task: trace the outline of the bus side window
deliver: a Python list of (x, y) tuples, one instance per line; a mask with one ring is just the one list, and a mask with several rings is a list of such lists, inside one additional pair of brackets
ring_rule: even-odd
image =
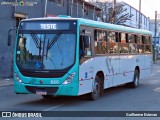
[(106, 49), (107, 45), (106, 38), (106, 32), (102, 30), (94, 30), (96, 31), (95, 38), (96, 38), (95, 43), (95, 54), (106, 54)]
[(80, 36), (80, 48), (79, 52), (80, 58), (85, 57), (90, 57), (91, 55), (91, 37), (89, 36)]
[[(137, 41), (138, 47), (138, 53), (144, 53), (144, 43), (143, 45), (144, 39), (143, 41), (144, 38), (140, 35), (139, 35), (137, 40), (139, 41)], [(142, 40), (142, 38), (143, 38), (143, 39)]]
[(129, 53), (128, 39), (128, 34), (124, 33), (120, 33), (122, 34), (119, 34), (119, 41), (120, 39), (119, 44), (119, 52), (122, 53)]
[(130, 34), (128, 35), (129, 39), (128, 37), (129, 49), (129, 53), (136, 53), (137, 48), (136, 43), (136, 35)]
[(108, 40), (108, 47), (109, 45), (108, 49), (108, 53), (118, 53), (118, 44), (117, 37), (115, 32), (109, 31), (107, 37), (108, 37), (107, 42)]
[(83, 42), (83, 36), (80, 36), (80, 43), (79, 50), (79, 54), (80, 60), (83, 56), (84, 58), (84, 53), (83, 49), (84, 51)]
[(144, 38), (144, 52), (147, 53), (151, 53), (151, 45), (150, 36), (143, 36)]

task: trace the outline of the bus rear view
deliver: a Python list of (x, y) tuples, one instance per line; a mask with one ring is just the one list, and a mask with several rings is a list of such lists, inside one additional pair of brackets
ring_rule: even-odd
[(77, 46), (76, 48), (77, 40), (76, 42), (77, 34), (77, 20), (66, 20), (60, 19), (62, 20), (38, 19), (34, 19), (32, 20), (24, 20), (20, 23), (17, 36), (16, 46), (14, 58), (14, 86), (16, 94), (30, 94), (30, 93), (42, 95), (44, 97), (49, 97), (53, 95), (68, 95), (72, 96), (78, 95), (78, 70), (76, 66), (78, 64), (76, 58), (76, 52)]

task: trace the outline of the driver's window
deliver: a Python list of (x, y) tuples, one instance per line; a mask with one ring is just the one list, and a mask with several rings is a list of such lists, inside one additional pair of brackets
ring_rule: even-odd
[(89, 36), (80, 36), (80, 49), (79, 54), (80, 52), (80, 58), (85, 57), (90, 57), (92, 53), (91, 52), (91, 37)]

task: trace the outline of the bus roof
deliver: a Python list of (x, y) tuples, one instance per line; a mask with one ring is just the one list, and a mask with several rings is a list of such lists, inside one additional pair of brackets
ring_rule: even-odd
[(131, 28), (132, 27), (127, 27), (119, 25), (118, 25), (107, 23), (97, 21), (82, 19), (84, 18), (79, 18), (81, 19), (78, 19), (80, 24), (83, 25), (91, 26), (96, 27), (107, 29), (109, 30), (120, 31), (131, 33), (141, 34), (150, 35), (151, 35), (151, 32), (146, 30)]
[(72, 18), (68, 16), (63, 16), (59, 17), (53, 17), (37, 18), (25, 19), (21, 21), (35, 21), (39, 20), (37, 21), (42, 20), (76, 20), (78, 21), (80, 25), (89, 26), (100, 28), (111, 30), (117, 31), (121, 31), (131, 33), (140, 34), (151, 35), (151, 32), (146, 30), (131, 28), (132, 27), (127, 27), (119, 25), (118, 25), (107, 23), (102, 22), (98, 21), (91, 20), (82, 18)]

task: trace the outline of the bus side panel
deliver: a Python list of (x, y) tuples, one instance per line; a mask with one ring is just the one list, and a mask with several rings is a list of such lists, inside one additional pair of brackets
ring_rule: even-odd
[(119, 77), (124, 80), (121, 80), (119, 84), (124, 84), (125, 83), (132, 82), (134, 77), (134, 71), (136, 67), (136, 55), (121, 55), (120, 58), (120, 62), (119, 67), (121, 76)]
[(78, 94), (80, 95), (88, 93), (90, 93), (92, 89), (93, 77), (94, 76), (93, 73), (93, 58), (91, 58), (87, 60), (80, 65), (79, 70), (79, 92)]
[(151, 71), (151, 63), (152, 65), (151, 55), (124, 55), (120, 56), (120, 74), (121, 74), (120, 78), (124, 80), (122, 81), (118, 84), (123, 84), (125, 83), (132, 82), (134, 78), (134, 72), (136, 68), (136, 66), (139, 67), (140, 71), (140, 79), (141, 79), (150, 75)]
[(103, 72), (104, 76), (104, 88), (108, 88), (113, 86), (113, 77), (115, 76), (112, 74), (118, 70), (117, 66), (113, 67), (113, 63), (114, 65), (116, 61), (116, 59), (112, 60), (112, 58), (107, 56), (98, 56), (94, 58), (94, 75), (96, 76), (98, 72)]
[(141, 61), (139, 63), (143, 63), (142, 67), (141, 64), (140, 65), (140, 79), (142, 79), (149, 76), (151, 74), (152, 64), (152, 55), (148, 54), (149, 55), (145, 54), (147, 55), (142, 55), (141, 57)]
[[(95, 57), (87, 60), (83, 63), (80, 65), (79, 72), (79, 77), (80, 81), (79, 88), (79, 95), (86, 94), (86, 93), (90, 93), (92, 91), (92, 87), (93, 81), (95, 78), (96, 74), (100, 71), (102, 71), (104, 75), (104, 88), (108, 88), (113, 86), (113, 76), (112, 72), (114, 72), (114, 69), (119, 69), (117, 68), (113, 68), (111, 61), (111, 59), (110, 59), (106, 56), (102, 56), (100, 57)], [(115, 60), (112, 60), (113, 64), (114, 63), (113, 61)]]

